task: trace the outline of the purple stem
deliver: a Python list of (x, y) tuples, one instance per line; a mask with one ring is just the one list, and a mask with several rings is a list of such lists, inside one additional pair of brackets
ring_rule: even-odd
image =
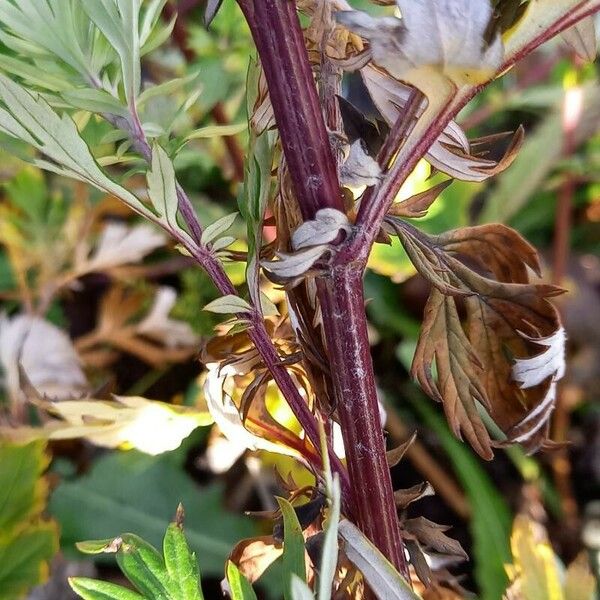
[[(362, 285), (363, 268), (348, 262), (317, 280), (318, 296), (323, 313), (323, 323), (336, 400), (349, 468), (354, 509), (359, 526), (397, 568), (407, 575), (406, 566), (381, 423), (368, 337)], [(285, 156), (291, 175), (295, 194), (305, 220), (313, 218), (317, 210), (328, 206), (344, 211), (337, 175), (337, 168), (331, 149), (294, 2), (287, 0), (238, 0), (250, 26), (264, 70)]]
[(313, 219), (318, 210), (327, 207), (345, 211), (337, 176), (337, 168), (329, 142), (329, 138), (323, 119), (311, 69), (307, 59), (303, 36), (299, 25), (294, 1), (288, 0), (239, 0), (239, 4), (250, 26), (269, 86), (269, 93), (286, 158), (292, 157), (290, 172), (295, 192), (301, 200), (300, 207), (305, 220)]

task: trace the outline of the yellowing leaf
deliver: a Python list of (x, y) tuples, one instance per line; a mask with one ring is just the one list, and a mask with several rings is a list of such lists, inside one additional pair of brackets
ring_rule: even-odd
[[(151, 455), (155, 455), (176, 449), (195, 428), (213, 423), (209, 414), (192, 408), (175, 406), (157, 401), (153, 401), (140, 397), (116, 397), (114, 401), (90, 400), (67, 401), (41, 404), (43, 408), (56, 418), (51, 420), (40, 429), (28, 429), (24, 434), (30, 437), (36, 436), (53, 440), (84, 438), (97, 445), (110, 448), (134, 448)], [(18, 435), (19, 430), (15, 430), (11, 435)]]
[(513, 564), (505, 566), (511, 582), (505, 597), (508, 600), (594, 600), (595, 579), (588, 566), (585, 555), (578, 557), (564, 573), (559, 566), (559, 560), (555, 555), (548, 541), (546, 533), (542, 526), (534, 522), (525, 515), (516, 516), (511, 537), (511, 547), (513, 558)]

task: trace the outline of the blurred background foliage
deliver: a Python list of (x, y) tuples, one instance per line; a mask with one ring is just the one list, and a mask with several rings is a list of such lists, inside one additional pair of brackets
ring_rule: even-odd
[[(398, 488), (429, 480), (437, 493), (407, 511), (449, 525), (472, 559), (454, 570), (482, 600), (498, 600), (509, 582), (504, 566), (516, 558), (510, 548), (513, 516), (524, 512), (545, 525), (554, 551), (565, 565), (587, 550), (599, 566), (600, 428), (600, 64), (584, 65), (558, 41), (546, 45), (475, 99), (459, 120), (472, 138), (526, 127), (526, 142), (516, 162), (503, 174), (484, 183), (453, 182), (420, 225), (431, 234), (482, 222), (505, 222), (518, 230), (541, 251), (547, 278), (563, 285), (570, 293), (559, 300), (569, 340), (568, 374), (562, 386), (553, 425), (553, 439), (569, 444), (535, 457), (527, 457), (517, 448), (498, 452), (495, 460), (487, 464), (451, 435), (439, 409), (409, 380), (408, 371), (428, 290), (398, 244), (376, 246), (365, 282), (375, 363), (388, 415), (387, 429), (390, 448), (399, 445), (417, 430), (418, 437), (392, 475)], [(42, 379), (42, 383), (75, 390), (81, 367), (101, 398), (111, 394), (148, 397), (205, 415), (201, 386), (204, 371), (196, 350), (220, 319), (199, 309), (217, 296), (209, 280), (165, 239), (151, 240), (130, 212), (112, 199), (26, 165), (3, 150), (0, 154), (0, 293), (3, 314), (0, 326), (0, 358), (4, 371), (1, 394), (3, 427), (41, 425), (45, 419), (36, 408), (12, 404), (11, 348), (15, 341), (14, 314), (28, 308), (70, 336), (78, 355), (66, 376)], [(203, 425), (174, 450), (154, 456), (136, 449), (141, 443), (117, 436), (98, 447), (84, 438), (41, 443), (7, 439), (0, 446), (0, 599), (20, 598), (32, 587), (50, 578), (49, 583), (29, 593), (31, 598), (69, 598), (70, 592), (60, 586), (65, 574), (99, 573), (118, 582), (121, 575), (109, 559), (86, 563), (74, 550), (76, 540), (108, 537), (129, 529), (157, 545), (179, 501), (187, 507), (186, 536), (201, 562), (207, 597), (217, 597), (223, 565), (236, 539), (268, 532), (268, 524), (241, 515), (244, 511), (273, 509), (273, 494), (291, 470), (297, 482), (304, 477), (291, 458), (239, 451), (209, 425)], [(245, 80), (253, 43), (235, 2), (226, 0), (209, 30), (202, 26), (202, 9), (196, 1), (180, 1), (181, 15), (168, 42), (144, 58), (143, 79), (154, 84), (180, 76), (185, 82), (166, 95), (148, 99), (145, 119), (180, 136), (203, 129), (177, 156), (176, 170), (203, 221), (209, 222), (235, 211), (242, 149), (246, 147)], [(96, 157), (127, 152), (110, 136), (111, 126), (83, 113), (75, 115)], [(160, 321), (178, 338), (151, 334), (141, 326), (162, 288), (176, 291)], [(122, 227), (120, 261), (102, 257), (102, 240), (110, 226)], [(425, 188), (431, 168), (423, 162), (400, 193), (406, 197)], [(376, 116), (356, 78), (348, 77), (344, 91), (361, 109)], [(277, 577), (257, 590), (264, 597), (279, 597)], [(231, 126), (236, 136), (227, 140), (209, 131), (215, 124)], [(227, 267), (237, 284), (245, 282), (243, 264), (233, 262)], [(571, 144), (565, 144), (565, 119), (576, 119)], [(36, 540), (27, 546), (28, 570), (19, 569), (24, 539)], [(354, 1), (356, 8), (384, 11), (366, 0)], [(5, 483), (12, 476), (20, 482), (18, 490)], [(239, 222), (231, 235), (244, 239)], [(587, 98), (579, 111), (577, 93)], [(49, 461), (47, 477), (39, 478)], [(187, 30), (189, 44), (181, 47)], [(188, 103), (185, 116), (178, 108)]]

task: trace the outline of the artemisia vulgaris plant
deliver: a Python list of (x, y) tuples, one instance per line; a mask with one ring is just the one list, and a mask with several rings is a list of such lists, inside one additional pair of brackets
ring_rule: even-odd
[[(509, 167), (525, 137), (521, 128), (511, 135), (501, 160), (488, 159), (486, 149), (503, 136), (469, 141), (454, 119), (476, 94), (545, 42), (562, 33), (575, 47), (585, 45), (599, 0), (372, 0), (396, 9), (379, 18), (354, 9), (346, 0), (238, 0), (255, 42), (258, 57), (251, 61), (247, 84), (249, 144), (238, 206), (247, 226), (246, 288), (236, 290), (222, 263), (241, 256), (228, 248), (235, 239), (225, 235), (236, 215), (202, 224), (187, 194), (176, 178), (173, 162), (188, 140), (144, 120), (149, 91), (142, 86), (141, 65), (144, 55), (168, 39), (174, 24), (159, 25), (165, 0), (1, 0), (0, 17), (5, 54), (0, 59), (0, 130), (35, 151), (23, 155), (40, 167), (86, 183), (116, 197), (168, 234), (210, 277), (222, 296), (204, 309), (233, 317), (203, 351), (209, 370), (205, 391), (209, 407), (224, 432), (253, 446), (291, 453), (316, 475), (315, 489), (290, 491), (290, 499), (308, 494), (317, 513), (327, 505), (321, 491), (337, 480), (341, 489), (341, 536), (348, 560), (339, 571), (330, 565), (328, 589), (320, 587), (319, 598), (329, 597), (332, 580), (340, 594), (362, 594), (349, 564), (359, 568), (378, 597), (415, 597), (407, 586), (386, 589), (396, 579), (378, 561), (365, 560), (367, 544), (349, 524), (354, 523), (407, 580), (411, 565), (427, 587), (433, 581), (420, 550), (422, 540), (438, 540), (438, 547), (459, 555), (462, 551), (430, 521), (399, 523), (397, 504), (419, 497), (419, 492), (393, 493), (368, 336), (362, 280), (372, 247), (397, 236), (417, 271), (432, 285), (411, 373), (426, 393), (442, 404), (452, 431), (488, 460), (496, 447), (518, 442), (530, 453), (548, 445), (548, 425), (564, 363), (564, 332), (551, 299), (562, 290), (531, 280), (541, 272), (536, 251), (512, 229), (498, 224), (469, 227), (432, 236), (419, 229), (419, 221), (453, 179), (482, 182)], [(99, 160), (91, 152), (70, 115), (84, 111), (112, 123), (120, 149), (111, 159)], [(388, 128), (379, 127), (341, 97), (344, 73), (357, 72)], [(400, 189), (422, 158), (446, 178), (419, 195), (395, 202)], [(300, 423), (300, 433), (284, 428), (269, 411), (267, 397), (275, 385)], [(144, 189), (130, 189), (109, 167), (127, 162), (147, 177)], [(267, 280), (283, 291), (277, 308), (261, 290)], [(311, 597), (312, 593), (295, 580), (288, 597)], [(212, 19), (223, 3), (208, 0), (206, 20)], [(276, 227), (276, 237), (267, 242), (262, 236), (265, 223)], [(289, 511), (282, 502), (281, 511), (287, 528)], [(168, 85), (152, 94), (170, 94)], [(341, 434), (344, 452), (335, 438)]]

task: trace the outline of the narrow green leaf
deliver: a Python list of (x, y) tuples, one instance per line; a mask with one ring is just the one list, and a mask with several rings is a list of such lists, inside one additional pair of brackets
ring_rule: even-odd
[(83, 577), (74, 577), (68, 579), (70, 587), (84, 600), (144, 600), (144, 596), (121, 586), (111, 583)]
[(319, 576), (318, 596), (319, 600), (329, 600), (332, 595), (332, 585), (337, 571), (338, 553), (338, 530), (341, 508), (341, 490), (338, 476), (336, 473), (332, 481), (329, 501), (330, 505), (328, 518), (325, 528), (325, 532)]
[(282, 515), (284, 527), (283, 558), (284, 594), (286, 600), (293, 600), (292, 587), (291, 589), (292, 574), (297, 575), (304, 583), (306, 579), (305, 550), (303, 533), (295, 511), (291, 503), (284, 499), (278, 497), (277, 499)]
[(125, 534), (121, 536), (122, 542), (116, 555), (118, 565), (129, 580), (142, 594), (150, 598), (171, 598), (172, 586), (163, 558), (153, 546), (135, 534)]
[(130, 106), (134, 106), (136, 98), (139, 93), (141, 81), (139, 23), (140, 0), (96, 0), (92, 2), (84, 2), (84, 8), (89, 17), (116, 50), (121, 62), (124, 89), (127, 101)]
[(69, 104), (75, 108), (81, 109), (89, 112), (101, 114), (106, 113), (123, 117), (128, 116), (128, 111), (119, 100), (109, 93), (103, 90), (90, 88), (84, 89), (73, 89), (65, 91), (61, 94), (63, 99)]
[[(295, 574), (291, 574), (291, 594), (292, 600), (314, 600), (314, 596), (311, 590), (306, 583)], [(330, 594), (327, 599), (331, 598)]]
[(346, 519), (339, 523), (339, 533), (344, 543), (344, 547), (347, 558), (359, 569), (372, 590), (379, 600), (419, 600), (420, 596), (416, 594), (402, 576), (377, 548), (373, 545), (359, 529)]
[(0, 107), (0, 130), (10, 136), (21, 140), (31, 145), (52, 161), (38, 159), (33, 162), (41, 168), (88, 183), (106, 193), (116, 196), (141, 215), (153, 219), (152, 214), (136, 196), (107, 177), (93, 157), (87, 145), (81, 137), (72, 119), (66, 114), (61, 117), (54, 111), (42, 97), (30, 92), (4, 75), (0, 74), (0, 98), (6, 108)]
[(105, 553), (116, 553), (120, 546), (120, 538), (107, 538), (109, 539), (97, 540), (88, 540), (75, 543), (78, 550), (83, 553), (93, 555)]
[(183, 531), (177, 523), (171, 523), (168, 528), (163, 543), (163, 549), (165, 564), (169, 575), (173, 583), (173, 587), (176, 592), (174, 599), (179, 600), (203, 600), (203, 595), (200, 586), (200, 576), (196, 556), (189, 548)]
[(235, 564), (231, 561), (227, 561), (227, 567), (226, 569), (227, 579), (231, 592), (231, 600), (256, 600), (257, 597), (251, 585), (245, 577), (239, 570)]
[(233, 224), (239, 213), (235, 212), (225, 216), (219, 219), (204, 229), (201, 238), (201, 245), (207, 245), (229, 229)]
[(147, 175), (148, 193), (153, 206), (163, 221), (174, 231), (181, 231), (177, 221), (178, 204), (177, 191), (177, 186), (174, 168), (171, 160), (163, 148), (154, 143), (152, 150), (152, 158), (151, 169)]
[(231, 295), (226, 295), (211, 302), (204, 306), (203, 310), (220, 314), (235, 314), (249, 312), (253, 309), (248, 302), (239, 296)]
[(215, 125), (203, 127), (195, 130), (185, 136), (184, 141), (186, 143), (192, 140), (235, 135), (244, 131), (247, 127), (247, 123), (238, 123), (240, 124), (220, 125)]

